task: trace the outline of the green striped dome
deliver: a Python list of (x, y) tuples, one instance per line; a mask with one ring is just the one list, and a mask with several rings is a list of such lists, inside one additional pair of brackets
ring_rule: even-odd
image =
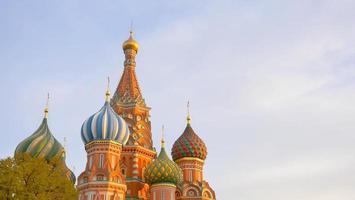
[(47, 122), (47, 118), (44, 118), (39, 128), (30, 136), (21, 142), (17, 147), (15, 151), (15, 154), (20, 153), (25, 153), (29, 154), (33, 157), (43, 157), (48, 160), (49, 160), (57, 156), (61, 156), (64, 161), (65, 157), (64, 149), (62, 146), (52, 134), (50, 130), (49, 129)]
[[(56, 157), (61, 158), (65, 165), (65, 151), (63, 147), (53, 135), (49, 129), (47, 122), (46, 114), (39, 128), (35, 132), (17, 145), (15, 152), (15, 155), (19, 153), (25, 153), (30, 155), (35, 158), (39, 157), (44, 158), (48, 161)], [(73, 172), (69, 169), (67, 169), (66, 175), (74, 184), (76, 179)], [(47, 115), (48, 111), (45, 111)]]
[(164, 144), (163, 142), (161, 150), (158, 157), (151, 163), (149, 164), (145, 170), (144, 175), (146, 182), (151, 185), (155, 184), (164, 183), (168, 183), (176, 185), (182, 180), (182, 171), (178, 165), (174, 162), (170, 160), (165, 150)]

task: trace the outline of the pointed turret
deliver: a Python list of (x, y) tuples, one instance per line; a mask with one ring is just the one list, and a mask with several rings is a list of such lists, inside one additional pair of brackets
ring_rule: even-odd
[[(203, 178), (203, 168), (204, 164), (207, 154), (207, 148), (205, 144), (202, 139), (198, 136), (192, 128), (191, 124), (191, 120), (189, 106), (190, 106), (188, 101), (187, 108), (187, 124), (185, 129), (182, 134), (175, 142), (172, 148), (172, 158), (183, 171), (183, 180), (176, 192), (177, 196), (182, 200), (189, 199), (203, 200), (204, 199), (216, 199), (215, 194), (213, 190), (209, 185)], [(197, 190), (189, 190), (194, 187)]]
[(144, 170), (151, 161), (156, 157), (156, 153), (153, 148), (150, 117), (150, 109), (146, 104), (141, 92), (136, 75), (136, 63), (135, 59), (139, 48), (138, 42), (134, 39), (132, 30), (130, 33), (129, 38), (122, 45), (125, 57), (123, 73), (116, 90), (111, 101), (111, 105), (115, 112), (124, 118), (128, 125), (131, 134), (130, 135), (127, 144), (122, 149), (121, 164), (124, 175), (129, 182), (127, 182), (127, 191), (131, 191), (127, 195), (127, 199), (149, 199), (149, 185), (144, 182)]
[(192, 128), (191, 124), (191, 120), (189, 108), (189, 103), (188, 101), (187, 108), (187, 124), (185, 129), (182, 134), (175, 142), (172, 149), (172, 156), (174, 161), (178, 160), (179, 159), (189, 157), (194, 158), (198, 158), (202, 160), (205, 160), (207, 155), (207, 148), (203, 140), (196, 134)]
[(135, 58), (137, 54), (139, 46), (138, 42), (133, 38), (133, 33), (134, 32), (130, 31), (130, 35), (128, 39), (122, 45), (125, 56), (124, 66), (124, 70), (122, 76), (115, 93), (113, 98), (114, 104), (117, 104), (121, 106), (128, 107), (136, 106), (137, 105), (142, 107), (146, 107), (146, 105), (139, 86), (135, 71), (136, 63)]
[(90, 116), (83, 124), (81, 130), (81, 138), (85, 145), (85, 149), (87, 153), (86, 169), (79, 175), (77, 188), (81, 199), (87, 199), (88, 195), (92, 199), (100, 199), (104, 198), (113, 199), (125, 199), (127, 188), (124, 176), (121, 171), (120, 164), (122, 148), (128, 140), (129, 136), (129, 131), (128, 126), (124, 119), (113, 110), (110, 104), (109, 77), (105, 97), (105, 102), (99, 111)]
[(151, 127), (149, 118), (150, 116), (149, 112), (150, 108), (146, 104), (141, 92), (138, 82), (135, 69), (136, 65), (135, 57), (136, 57), (139, 46), (137, 41), (133, 37), (133, 33), (131, 30), (129, 37), (123, 44), (123, 50), (125, 55), (124, 68), (123, 73), (120, 80), (116, 90), (111, 101), (111, 104), (114, 110), (126, 120), (130, 126), (131, 136), (129, 140), (128, 144), (141, 146), (151, 150), (153, 149), (153, 145), (151, 135)]
[(161, 150), (157, 158), (151, 163), (147, 167), (144, 174), (146, 182), (150, 185), (150, 193), (151, 199), (155, 199), (162, 200), (162, 199), (169, 200), (176, 200), (175, 195), (176, 187), (182, 180), (182, 171), (178, 165), (170, 159), (166, 152), (165, 148), (164, 131), (163, 127), (163, 134), (161, 142)]

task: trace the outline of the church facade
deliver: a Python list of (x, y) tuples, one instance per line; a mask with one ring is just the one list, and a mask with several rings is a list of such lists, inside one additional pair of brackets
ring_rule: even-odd
[[(169, 157), (165, 145), (164, 137), (161, 141), (161, 149), (158, 155), (153, 146), (150, 117), (150, 107), (147, 106), (140, 89), (135, 71), (136, 65), (135, 59), (139, 49), (139, 43), (132, 37), (134, 33), (130, 32), (130, 36), (122, 45), (125, 58), (123, 73), (112, 98), (108, 87), (103, 106), (95, 113), (84, 121), (81, 130), (81, 137), (87, 154), (85, 170), (78, 177), (76, 186), (79, 193), (79, 200), (216, 200), (216, 194), (204, 178), (204, 164), (207, 154), (207, 147), (203, 141), (192, 128), (190, 117), (188, 113), (186, 128), (174, 144), (171, 151), (172, 161)], [(64, 149), (48, 130), (47, 123), (47, 113), (43, 122), (35, 137), (31, 136), (19, 145), (16, 151), (24, 152), (28, 151), (34, 155), (50, 156), (56, 154), (62, 155), (65, 161)], [(41, 143), (42, 134), (52, 138), (52, 143), (43, 150), (34, 148), (36, 144)], [(74, 182), (76, 177), (68, 168), (67, 176)], [(56, 152), (52, 153), (54, 145)]]

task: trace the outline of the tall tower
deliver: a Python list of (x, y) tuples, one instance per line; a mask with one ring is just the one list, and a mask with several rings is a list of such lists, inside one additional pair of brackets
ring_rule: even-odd
[(111, 102), (111, 104), (116, 113), (122, 116), (128, 124), (131, 133), (127, 145), (123, 146), (121, 157), (121, 164), (122, 174), (126, 177), (127, 193), (127, 199), (148, 199), (149, 185), (145, 183), (144, 176), (144, 171), (147, 166), (152, 160), (156, 156), (156, 152), (153, 150), (153, 146), (151, 130), (150, 114), (149, 113), (150, 109), (146, 104), (141, 92), (137, 79), (135, 70), (136, 66), (135, 58), (139, 48), (139, 44), (133, 37), (133, 32), (131, 31), (128, 39), (122, 45), (125, 56), (124, 67), (123, 73)]
[(208, 182), (203, 179), (203, 170), (204, 162), (207, 156), (207, 148), (205, 144), (201, 138), (195, 133), (191, 126), (191, 119), (189, 113), (189, 109), (188, 107), (187, 125), (183, 133), (175, 142), (172, 148), (172, 157), (175, 162), (179, 165), (183, 172), (183, 181), (177, 189), (176, 196), (176, 200), (188, 200), (192, 199), (197, 200), (214, 200), (216, 199), (214, 190), (209, 186)]
[(81, 136), (84, 143), (87, 154), (87, 164), (84, 172), (82, 172), (78, 178), (78, 183), (77, 188), (79, 192), (79, 200), (124, 200), (126, 191), (125, 178), (121, 173), (120, 162), (122, 147), (128, 140), (129, 134), (129, 130), (127, 125), (123, 118), (116, 114), (110, 105), (110, 94), (108, 89), (106, 95), (106, 100), (104, 106), (96, 113), (90, 117), (83, 123), (81, 131)]

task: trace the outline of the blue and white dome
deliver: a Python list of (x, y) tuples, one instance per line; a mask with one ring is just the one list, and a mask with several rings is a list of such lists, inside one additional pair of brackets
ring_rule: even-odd
[(127, 124), (124, 119), (117, 114), (112, 108), (109, 101), (110, 99), (110, 94), (108, 90), (106, 93), (106, 101), (103, 107), (96, 113), (87, 119), (83, 124), (81, 130), (81, 135), (82, 139), (85, 144), (95, 140), (112, 140), (121, 144), (124, 145), (127, 143), (129, 136), (129, 129)]

